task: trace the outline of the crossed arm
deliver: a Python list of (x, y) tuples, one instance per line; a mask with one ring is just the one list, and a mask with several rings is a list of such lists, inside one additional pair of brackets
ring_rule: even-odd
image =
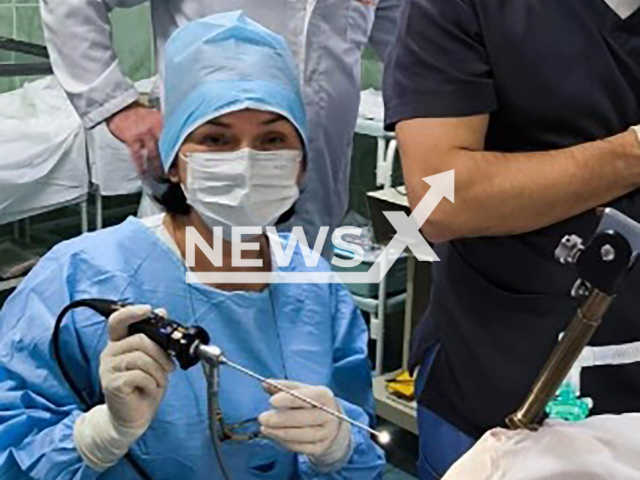
[(410, 204), (414, 208), (430, 188), (421, 178), (455, 169), (455, 204), (443, 200), (421, 229), (427, 238), (436, 243), (464, 237), (509, 235), (530, 232), (561, 221), (602, 205), (637, 189), (640, 184), (640, 143), (635, 133), (630, 131), (605, 139), (555, 151), (528, 153), (497, 153), (484, 150), (489, 114), (462, 118), (418, 119), (399, 122), (397, 129), (404, 174)]

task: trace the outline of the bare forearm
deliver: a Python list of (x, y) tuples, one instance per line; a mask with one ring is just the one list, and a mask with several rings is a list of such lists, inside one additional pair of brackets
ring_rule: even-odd
[[(440, 171), (455, 169), (455, 204), (443, 200), (422, 230), (430, 239), (437, 242), (462, 237), (507, 235), (528, 232), (553, 224), (604, 204), (636, 189), (640, 183), (640, 149), (635, 133), (627, 132), (611, 138), (551, 152), (507, 154), (459, 149), (452, 151), (439, 164)], [(420, 179), (435, 172), (419, 173), (415, 167), (404, 171), (411, 205), (415, 206), (430, 187)]]

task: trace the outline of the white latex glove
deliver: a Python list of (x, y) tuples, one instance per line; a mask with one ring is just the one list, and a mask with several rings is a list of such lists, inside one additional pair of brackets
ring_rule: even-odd
[[(141, 334), (128, 336), (128, 326), (145, 318), (151, 313), (151, 306), (130, 306), (122, 309), (111, 316), (108, 322), (110, 341), (100, 357), (100, 368), (99, 373), (106, 404), (95, 408), (79, 417), (74, 427), (74, 438), (77, 449), (87, 464), (96, 470), (103, 471), (117, 462), (146, 430), (154, 417), (168, 384), (168, 374), (175, 369), (174, 363), (164, 351), (146, 336)], [(155, 312), (167, 316), (162, 309)]]
[[(307, 455), (316, 469), (323, 472), (332, 472), (340, 469), (352, 454), (351, 425), (270, 386), (265, 385), (265, 390), (272, 395), (270, 402), (274, 410), (262, 414), (259, 418), (262, 433), (274, 439), (290, 451)], [(308, 398), (328, 408), (343, 413), (341, 408), (330, 389), (320, 386), (311, 386), (289, 381), (277, 381), (281, 386), (294, 390)]]
[(443, 480), (636, 480), (640, 478), (640, 414), (627, 414), (619, 416), (608, 415), (592, 417), (582, 422), (571, 423), (558, 421), (547, 421), (537, 433), (524, 430), (516, 431), (496, 429), (489, 432), (461, 459), (447, 473)]

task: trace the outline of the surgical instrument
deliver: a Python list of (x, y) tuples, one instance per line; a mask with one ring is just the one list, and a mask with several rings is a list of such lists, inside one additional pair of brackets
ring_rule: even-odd
[(621, 283), (634, 266), (640, 250), (640, 224), (611, 208), (601, 210), (602, 218), (595, 234), (586, 247), (580, 237), (573, 235), (564, 237), (556, 251), (556, 257), (561, 263), (574, 266), (580, 276), (571, 293), (576, 298), (586, 298), (585, 302), (581, 305), (565, 333), (546, 363), (527, 398), (519, 409), (506, 420), (507, 426), (514, 430), (520, 429), (537, 430), (543, 418), (545, 408), (555, 396), (583, 350), (589, 343), (614, 299)]
[(326, 407), (300, 394), (295, 391), (285, 387), (274, 381), (268, 379), (225, 358), (217, 347), (213, 347), (205, 345), (197, 345), (197, 356), (204, 361), (212, 361), (232, 368), (264, 384), (293, 397), (338, 419), (342, 421), (347, 422), (354, 426), (364, 430), (376, 437), (381, 444), (387, 444), (390, 440), (390, 436), (388, 432), (384, 431), (379, 432), (362, 423), (353, 420), (343, 414)]
[(174, 321), (152, 314), (147, 320), (131, 325), (130, 330), (134, 333), (144, 333), (161, 346), (167, 345), (166, 350), (179, 361), (181, 367), (185, 370), (196, 364), (201, 360), (211, 362), (215, 365), (225, 365), (277, 390), (293, 397), (338, 419), (366, 431), (377, 438), (382, 445), (391, 441), (388, 432), (379, 432), (362, 423), (355, 421), (341, 413), (326, 407), (300, 394), (227, 359), (219, 348), (208, 344), (208, 336), (204, 330), (199, 327), (186, 328)]
[[(130, 335), (142, 333), (151, 339), (175, 359), (183, 370), (188, 370), (203, 360), (211, 363), (215, 366), (225, 365), (293, 397), (338, 419), (366, 431), (376, 437), (379, 443), (386, 444), (391, 440), (388, 432), (384, 431), (379, 432), (338, 412), (324, 406), (306, 397), (229, 360), (218, 347), (209, 344), (210, 338), (207, 332), (201, 327), (185, 327), (180, 323), (162, 316), (156, 313), (151, 313), (146, 319), (128, 326)], [(85, 299), (73, 303), (72, 305), (84, 306), (92, 309), (106, 318), (128, 304), (102, 299)], [(63, 374), (68, 382), (70, 375), (63, 370)], [(58, 357), (60, 352), (55, 352)], [(56, 348), (54, 343), (54, 353)]]

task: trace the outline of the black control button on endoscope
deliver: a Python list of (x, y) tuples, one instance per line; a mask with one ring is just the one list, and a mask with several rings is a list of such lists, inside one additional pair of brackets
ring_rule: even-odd
[(200, 359), (193, 350), (193, 346), (197, 343), (206, 345), (210, 342), (210, 338), (207, 332), (201, 327), (186, 327), (177, 322), (173, 321), (155, 313), (153, 313), (144, 320), (129, 325), (129, 335), (144, 334), (157, 344), (165, 351), (176, 360), (183, 370), (187, 370), (199, 363)]

